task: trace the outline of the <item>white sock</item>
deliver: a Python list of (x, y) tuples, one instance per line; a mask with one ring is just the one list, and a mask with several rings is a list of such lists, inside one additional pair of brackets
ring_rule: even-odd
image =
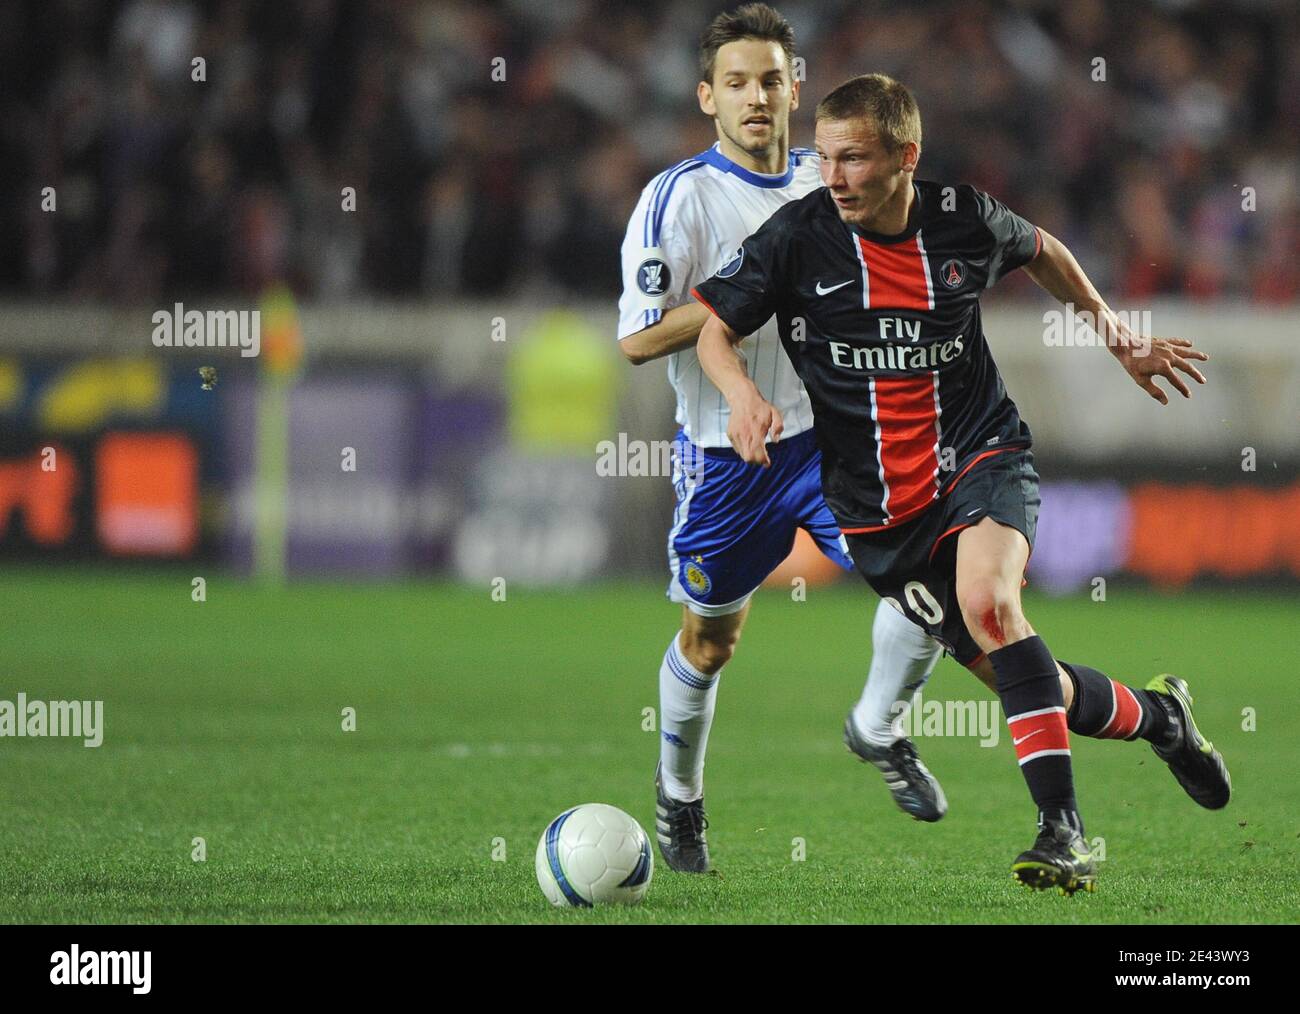
[(942, 652), (942, 647), (920, 627), (911, 621), (897, 609), (881, 600), (873, 624), (872, 658), (867, 681), (860, 699), (853, 711), (853, 719), (858, 732), (864, 739), (878, 746), (889, 746), (902, 735), (895, 726), (905, 715), (915, 692), (925, 684)]
[(686, 660), (680, 649), (680, 631), (665, 653), (660, 672), (660, 743), (663, 789), (669, 797), (681, 802), (691, 802), (703, 795), (703, 773), (707, 741), (714, 713), (719, 673), (710, 676), (700, 672)]

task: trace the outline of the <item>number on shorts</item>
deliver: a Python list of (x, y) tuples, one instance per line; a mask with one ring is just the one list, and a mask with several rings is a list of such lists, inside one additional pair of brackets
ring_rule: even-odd
[(906, 600), (913, 610), (930, 624), (940, 624), (943, 618), (943, 611), (940, 605), (929, 591), (921, 582), (913, 580), (906, 584), (904, 590)]

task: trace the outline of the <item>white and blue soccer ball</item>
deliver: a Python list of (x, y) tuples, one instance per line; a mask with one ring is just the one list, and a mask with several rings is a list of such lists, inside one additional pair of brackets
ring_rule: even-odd
[(644, 895), (653, 875), (653, 857), (649, 838), (638, 822), (624, 811), (604, 803), (588, 803), (569, 809), (549, 823), (538, 844), (535, 867), (539, 885), (549, 901), (559, 907), (586, 907), (609, 904), (637, 904)]

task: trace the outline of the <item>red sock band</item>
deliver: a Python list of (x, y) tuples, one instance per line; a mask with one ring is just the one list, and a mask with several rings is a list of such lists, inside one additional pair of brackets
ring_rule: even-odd
[(1113, 680), (1109, 680), (1113, 702), (1111, 715), (1105, 726), (1096, 734), (1098, 738), (1108, 738), (1127, 739), (1135, 734), (1142, 719), (1142, 709), (1136, 697), (1128, 687)]
[(1010, 730), (1020, 766), (1040, 756), (1069, 755), (1069, 739), (1065, 709), (1061, 707), (1050, 707), (1045, 709), (1027, 712), (1008, 718), (1007, 723)]

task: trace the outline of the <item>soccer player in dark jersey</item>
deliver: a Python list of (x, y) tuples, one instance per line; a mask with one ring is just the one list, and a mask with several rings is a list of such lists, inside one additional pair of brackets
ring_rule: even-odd
[(729, 439), (743, 459), (766, 465), (783, 426), (780, 414), (757, 393), (733, 350), (741, 338), (775, 315), (784, 347), (810, 395), (822, 457), (824, 496), (849, 543), (855, 565), (880, 595), (941, 641), (954, 657), (994, 689), (1003, 705), (1023, 776), (1039, 812), (1037, 840), (1012, 864), (1013, 875), (1030, 887), (1092, 890), (1097, 876), (1075, 800), (1068, 731), (1100, 738), (1147, 739), (1194, 801), (1212, 810), (1227, 805), (1231, 785), (1223, 759), (1196, 727), (1186, 683), (1166, 673), (1135, 690), (1086, 665), (1057, 661), (1022, 613), (1020, 593), (1040, 505), (1029, 430), (1003, 385), (982, 332), (979, 295), (1016, 267), (1073, 311), (1089, 313), (1119, 364), (1153, 399), (1168, 404), (1158, 376), (1189, 398), (1183, 376), (1205, 383), (1195, 363), (1209, 358), (1187, 341), (1135, 335), (1112, 313), (1064, 244), (973, 187), (913, 180), (921, 147), (921, 115), (908, 89), (882, 74), (853, 78), (829, 94), (816, 109), (816, 142), (824, 187), (777, 210), (693, 296), (713, 312), (698, 341), (700, 363), (730, 404)]

